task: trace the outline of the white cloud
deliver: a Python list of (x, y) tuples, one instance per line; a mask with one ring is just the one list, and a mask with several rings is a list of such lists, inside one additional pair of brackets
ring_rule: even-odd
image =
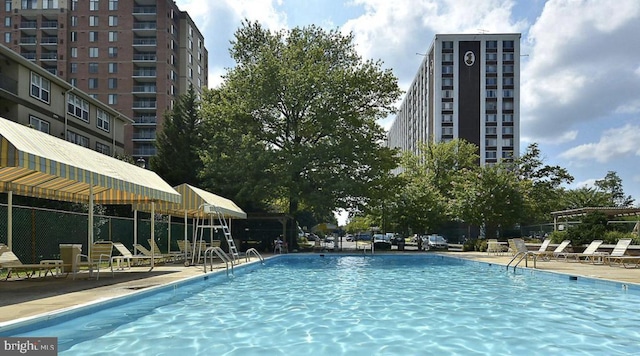
[(637, 97), (640, 87), (636, 74), (640, 55), (640, 29), (640, 3), (636, 0), (627, 0), (616, 2), (615, 7), (605, 1), (548, 0), (536, 23), (529, 29), (529, 36), (526, 40), (530, 46), (530, 55), (521, 72), (522, 81), (521, 90), (522, 126), (528, 128), (524, 133), (537, 141), (562, 141), (561, 137), (567, 131), (574, 130), (576, 125), (586, 124), (617, 112), (634, 112), (638, 109)]
[(560, 155), (561, 158), (583, 160), (594, 160), (601, 163), (607, 162), (614, 158), (621, 158), (631, 156), (640, 156), (640, 147), (637, 142), (640, 142), (640, 126), (626, 125), (624, 127), (612, 129), (605, 131), (599, 141), (595, 143), (591, 143), (583, 144), (568, 150)]

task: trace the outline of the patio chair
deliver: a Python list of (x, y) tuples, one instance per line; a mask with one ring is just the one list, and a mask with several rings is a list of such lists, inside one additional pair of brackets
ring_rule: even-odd
[(177, 242), (178, 248), (182, 258), (188, 259), (191, 257), (192, 249), (192, 245), (190, 242), (183, 239), (178, 239)]
[(591, 260), (594, 264), (597, 259), (602, 259), (603, 255), (602, 253), (598, 253), (597, 250), (603, 242), (602, 240), (593, 240), (585, 249), (582, 253), (562, 253), (558, 254), (558, 258), (563, 255), (565, 262), (570, 258), (574, 258), (576, 262), (589, 261)]
[[(633, 239), (626, 238), (628, 239), (620, 239), (616, 244), (612, 252), (604, 257), (605, 261), (611, 266), (612, 262), (615, 263), (621, 258), (626, 257), (632, 257), (630, 256), (626, 256), (626, 254), (628, 247), (631, 243)], [(620, 263), (622, 262), (617, 262)]]
[(0, 245), (0, 270), (5, 269), (7, 270), (7, 274), (4, 280), (8, 280), (14, 271), (19, 278), (19, 272), (24, 272), (26, 278), (31, 278), (37, 271), (40, 277), (42, 271), (46, 272), (44, 273), (45, 278), (50, 271), (53, 276), (53, 270), (57, 267), (53, 265), (40, 263), (41, 264), (23, 264), (17, 256), (5, 245)]
[(140, 252), (133, 256), (143, 256), (149, 259), (153, 258), (155, 261), (160, 262), (165, 262), (165, 257), (161, 254), (156, 253), (155, 251), (153, 252), (147, 248), (143, 245), (139, 244), (134, 244), (133, 246), (135, 251)]
[(174, 262), (179, 258), (183, 256), (183, 253), (182, 253), (178, 251), (166, 253), (162, 253), (161, 251), (153, 239), (147, 239), (148, 242), (153, 249), (155, 255), (160, 255), (162, 256), (168, 261)]
[[(562, 253), (564, 250), (571, 242), (570, 240), (564, 240), (552, 251), (546, 251), (546, 247), (543, 251), (542, 249), (542, 245), (539, 251), (533, 252), (533, 254), (535, 254), (537, 258), (541, 258), (544, 261), (549, 261), (552, 257), (557, 259), (558, 254)], [(550, 241), (550, 239), (548, 239), (544, 241)]]
[(96, 280), (99, 280), (100, 270), (105, 263), (110, 267), (112, 277), (114, 276), (112, 260), (111, 260), (113, 248), (113, 243), (110, 241), (99, 241), (93, 243), (89, 255), (81, 254), (76, 255), (76, 259), (73, 266), (73, 279), (75, 280), (80, 268), (86, 266), (89, 270), (89, 277), (93, 277), (93, 269), (96, 268)]
[(118, 242), (112, 244), (121, 255), (112, 256), (111, 261), (116, 264), (117, 269), (124, 269), (124, 262), (126, 262), (128, 268), (131, 268), (132, 261), (142, 261), (140, 260), (150, 261), (151, 257), (144, 255), (133, 255), (131, 252), (124, 244)]
[(506, 246), (501, 245), (498, 241), (497, 239), (488, 239), (487, 242), (487, 254), (502, 255), (502, 253), (506, 252), (507, 250)]

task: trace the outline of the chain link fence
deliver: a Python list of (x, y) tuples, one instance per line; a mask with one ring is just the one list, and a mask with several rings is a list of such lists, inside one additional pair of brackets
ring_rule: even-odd
[[(12, 211), (12, 250), (24, 264), (35, 264), (43, 260), (60, 259), (60, 244), (82, 244), (82, 253), (87, 254), (88, 230), (88, 213), (81, 213), (34, 207), (18, 206), (14, 205)], [(103, 240), (107, 241), (120, 242), (133, 251), (134, 231), (137, 225), (137, 243), (150, 247), (148, 241), (151, 236), (151, 223), (150, 218), (138, 218), (136, 225), (133, 218), (98, 215), (94, 215), (94, 241)], [(177, 240), (184, 239), (185, 229), (184, 222), (172, 221), (170, 226), (168, 216), (157, 216), (155, 222), (154, 233), (157, 244), (162, 251), (178, 251)], [(0, 243), (8, 245), (8, 208), (6, 204), (0, 204)], [(193, 235), (193, 224), (187, 224), (187, 238), (192, 241)]]

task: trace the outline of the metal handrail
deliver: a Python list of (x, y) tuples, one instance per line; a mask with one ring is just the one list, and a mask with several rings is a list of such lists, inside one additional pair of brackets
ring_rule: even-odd
[(517, 253), (516, 253), (510, 262), (507, 264), (506, 269), (508, 270), (509, 267), (514, 260), (520, 255), (520, 259), (515, 263), (513, 267), (515, 272), (516, 268), (523, 259), (525, 260), (525, 267), (528, 267), (528, 258), (529, 256), (533, 256), (534, 266), (532, 267), (536, 268), (537, 256), (536, 254), (530, 251), (521, 251)]
[(213, 271), (213, 253), (215, 253), (225, 264), (227, 276), (229, 275), (229, 264), (231, 264), (231, 270), (232, 274), (234, 273), (233, 268), (233, 262), (229, 258), (225, 252), (219, 247), (210, 247), (205, 250), (204, 257), (204, 272), (207, 273), (207, 257), (209, 257), (210, 270)]
[(261, 263), (264, 264), (264, 259), (255, 248), (250, 248), (245, 252), (245, 256), (246, 262), (249, 262), (250, 260), (250, 254), (253, 254), (260, 259)]

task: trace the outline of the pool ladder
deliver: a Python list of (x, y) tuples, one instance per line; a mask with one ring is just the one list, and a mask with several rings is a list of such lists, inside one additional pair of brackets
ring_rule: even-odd
[(245, 261), (248, 262), (250, 261), (250, 255), (254, 255), (260, 260), (263, 265), (264, 263), (264, 259), (255, 248), (249, 248), (245, 253)]
[(529, 256), (533, 256), (533, 260), (534, 264), (533, 268), (536, 268), (536, 263), (537, 255), (534, 253), (530, 251), (522, 251), (517, 253), (516, 253), (510, 262), (509, 262), (506, 267), (508, 271), (511, 264), (516, 258), (520, 257), (513, 266), (515, 272), (516, 267), (520, 264), (520, 262), (524, 259), (525, 261), (525, 267), (528, 267), (528, 258)]
[(213, 246), (215, 247), (210, 247), (205, 250), (204, 257), (204, 272), (207, 273), (207, 261), (209, 261), (210, 270), (213, 271), (213, 264), (214, 252), (225, 264), (227, 276), (229, 275), (229, 265), (231, 265), (231, 272), (233, 275), (233, 268), (234, 264), (232, 259), (219, 247)]

